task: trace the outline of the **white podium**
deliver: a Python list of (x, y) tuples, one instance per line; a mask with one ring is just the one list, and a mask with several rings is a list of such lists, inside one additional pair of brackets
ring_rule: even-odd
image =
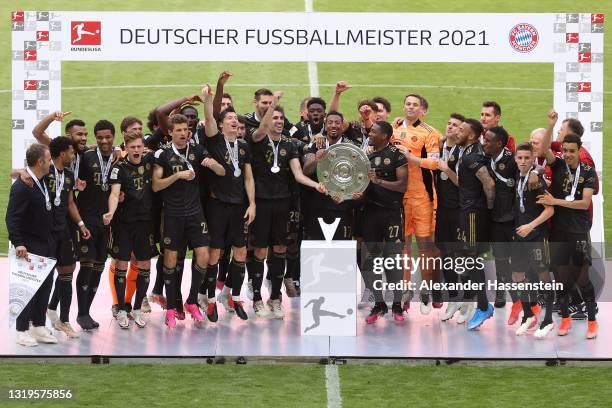
[(314, 241), (304, 240), (301, 246), (301, 299), (300, 303), (301, 317), (301, 334), (307, 336), (311, 335), (320, 336), (356, 336), (356, 301), (358, 276), (359, 270), (356, 264), (356, 241)]

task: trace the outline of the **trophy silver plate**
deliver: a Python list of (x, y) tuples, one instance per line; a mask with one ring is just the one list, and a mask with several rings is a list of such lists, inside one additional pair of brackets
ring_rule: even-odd
[(327, 153), (317, 164), (317, 177), (319, 181), (325, 185), (330, 195), (334, 196), (338, 195), (344, 199), (351, 199), (354, 192), (364, 192), (369, 183), (368, 172), (370, 168), (370, 162), (366, 154), (357, 146), (347, 143), (339, 143), (331, 146), (327, 149)]

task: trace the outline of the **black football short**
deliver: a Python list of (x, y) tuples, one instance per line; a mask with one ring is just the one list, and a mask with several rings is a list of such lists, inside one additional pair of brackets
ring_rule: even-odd
[(403, 207), (393, 208), (387, 208), (372, 204), (367, 204), (363, 209), (363, 242), (369, 243), (392, 242), (404, 242), (404, 230)]
[(552, 264), (555, 266), (567, 266), (571, 265), (576, 266), (592, 265), (590, 233), (573, 233), (561, 231), (553, 229), (551, 232), (551, 240)]
[(301, 204), (299, 199), (295, 199), (295, 197), (292, 197), (287, 225), (287, 246), (293, 246), (297, 245), (298, 249), (302, 239), (303, 227), (303, 221), (304, 223), (303, 215), (301, 211)]
[[(362, 261), (376, 257), (382, 256), (387, 257), (393, 257), (402, 253), (404, 242), (404, 220), (402, 207), (394, 208), (386, 208), (373, 204), (366, 204), (363, 208), (362, 216), (364, 221), (363, 228)], [(362, 264), (362, 270), (370, 270), (370, 266)]]
[(76, 223), (75, 223), (70, 219), (68, 219), (68, 226), (70, 237), (73, 243), (74, 255), (74, 259), (78, 260), (80, 255), (79, 253), (79, 249), (77, 244), (79, 243), (79, 230), (80, 230)]
[(514, 242), (515, 232), (514, 220), (507, 222), (502, 222), (490, 221), (490, 237), (493, 254), (496, 258), (505, 259), (510, 258), (512, 254), (511, 247), (508, 243)]
[(155, 244), (154, 239), (152, 221), (139, 221), (126, 223), (114, 220), (111, 227), (111, 238), (109, 242), (109, 253), (114, 259), (122, 261), (129, 261), (133, 252), (135, 259), (141, 261), (149, 261), (153, 255), (152, 248)]
[(252, 246), (256, 248), (266, 248), (270, 246), (278, 245), (287, 246), (287, 224), (289, 217), (291, 200), (288, 198), (283, 199), (256, 199), (256, 205), (257, 213), (254, 221), (251, 225), (250, 241)]
[(315, 209), (311, 209), (307, 228), (310, 240), (324, 240), (325, 238), (319, 222), (318, 218), (323, 218), (324, 222), (330, 224), (334, 222), (336, 218), (340, 218), (340, 221), (334, 234), (333, 240), (351, 240), (353, 237), (352, 227), (353, 213), (351, 208), (341, 209), (334, 209), (326, 208), (322, 209), (319, 208)]
[(90, 260), (99, 263), (106, 262), (107, 256), (108, 244), (110, 236), (110, 227), (91, 222), (89, 224), (86, 219), (83, 219), (85, 225), (89, 230), (91, 234), (90, 239), (84, 239), (79, 229), (79, 233), (78, 254), (80, 259), (85, 260)]
[(208, 198), (206, 217), (208, 221), (211, 248), (224, 249), (231, 246), (238, 248), (246, 246), (246, 240), (248, 229), (244, 215), (246, 210), (246, 206), (242, 204), (234, 204), (226, 203), (214, 198)]
[(363, 209), (364, 207), (362, 202), (358, 202), (354, 204), (352, 209), (353, 215), (352, 228), (353, 226), (353, 236), (358, 239), (363, 237)]
[(63, 231), (57, 231), (53, 233), (54, 237), (54, 242), (56, 247), (55, 256), (57, 260), (56, 266), (60, 267), (73, 265), (76, 263), (75, 248), (73, 240), (71, 236), (71, 231), (67, 228)]
[(164, 213), (163, 224), (162, 242), (165, 250), (176, 251), (183, 246), (186, 241), (190, 248), (194, 249), (202, 247), (209, 247), (210, 241), (208, 226), (202, 211), (197, 214), (188, 216), (175, 216)]
[(510, 247), (511, 257), (512, 272), (523, 272), (528, 274), (545, 272), (550, 270), (551, 258), (550, 247), (548, 238), (544, 237), (539, 237), (528, 241), (515, 241), (514, 243), (506, 244)]
[(489, 250), (489, 214), (488, 210), (482, 209), (463, 210), (459, 209), (459, 232), (458, 241), (462, 242), (461, 246), (462, 250), (469, 254), (483, 254)]
[(436, 245), (443, 254), (450, 254), (458, 250), (458, 243), (457, 238), (459, 235), (459, 208), (449, 208), (439, 207), (436, 212), (436, 218), (435, 239)]

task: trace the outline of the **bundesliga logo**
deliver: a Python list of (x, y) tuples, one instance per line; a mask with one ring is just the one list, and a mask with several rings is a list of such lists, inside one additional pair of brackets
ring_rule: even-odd
[(71, 21), (71, 45), (101, 45), (101, 21)]
[(512, 47), (517, 51), (523, 53), (532, 51), (536, 47), (538, 43), (539, 37), (538, 33), (535, 27), (529, 24), (525, 23), (521, 23), (514, 26), (511, 30), (509, 36), (509, 42)]

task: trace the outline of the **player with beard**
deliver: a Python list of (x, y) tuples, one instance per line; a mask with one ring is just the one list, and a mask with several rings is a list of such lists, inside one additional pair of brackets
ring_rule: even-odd
[[(236, 138), (237, 128), (237, 113), (230, 107), (219, 114), (219, 129), (210, 125), (206, 127), (207, 145), (211, 156), (225, 167), (225, 175), (212, 177), (209, 201), (207, 209), (211, 239), (209, 259), (205, 283), (207, 291), (206, 312), (209, 320), (217, 315), (215, 296), (215, 283), (221, 251), (228, 247), (233, 256), (229, 266), (228, 277), (219, 295), (219, 300), (228, 311), (233, 310), (240, 319), (247, 320), (247, 314), (239, 297), (245, 274), (246, 250), (246, 242), (248, 227), (255, 218), (255, 186), (250, 161), (249, 144)], [(212, 89), (207, 85), (203, 90), (205, 121), (210, 124), (214, 122)], [(245, 204), (245, 195), (248, 199), (248, 208)]]
[[(483, 131), (481, 123), (474, 119), (466, 119), (460, 126), (457, 138), (457, 144), (461, 149), (459, 155), (459, 164), (457, 168), (457, 174), (459, 182), (459, 216), (460, 238), (463, 248), (462, 252), (464, 256), (474, 259), (478, 256), (482, 256), (488, 249), (489, 223), (489, 211), (493, 208), (495, 200), (495, 182), (491, 177), (487, 168), (488, 161), (478, 140)], [(477, 309), (467, 326), (468, 330), (473, 330), (483, 324), (485, 320), (493, 316), (493, 306), (487, 302), (484, 266), (480, 267), (477, 262), (472, 268), (466, 268), (472, 282), (483, 285), (477, 292)], [(468, 299), (473, 294), (469, 291), (464, 294), (464, 299)]]
[[(82, 160), (83, 154), (87, 149), (87, 140), (88, 132), (83, 121), (78, 119), (73, 119), (66, 124), (64, 129), (67, 136), (73, 141), (76, 148), (74, 159), (67, 168), (72, 172), (74, 177), (78, 177), (79, 170)], [(61, 121), (72, 112), (56, 111), (42, 119), (34, 128), (32, 132), (37, 141), (43, 145), (50, 146), (51, 139), (45, 131), (53, 121)], [(77, 257), (76, 245), (78, 242), (78, 231), (79, 227), (70, 220), (68, 220), (68, 225), (72, 242), (73, 242), (75, 251), (73, 256)], [(59, 285), (56, 284), (49, 302), (49, 308), (56, 311), (60, 301), (59, 294)], [(82, 191), (86, 185), (77, 178), (72, 185), (72, 189)], [(57, 320), (55, 315), (51, 312), (51, 317), (52, 322)]]
[(297, 182), (316, 189), (322, 193), (326, 192), (324, 186), (313, 181), (302, 173), (295, 145), (287, 138), (282, 136), (285, 120), (284, 111), (276, 105), (283, 93), (277, 92), (272, 99), (259, 128), (246, 137), (251, 151), (251, 163), (255, 180), (255, 187), (257, 215), (251, 229), (251, 242), (255, 254), (248, 267), (249, 275), (252, 280), (254, 308), (256, 315), (260, 317), (269, 315), (262, 302), (261, 291), (264, 263), (268, 247), (273, 247), (270, 257), (271, 293), (267, 304), (275, 318), (282, 319), (284, 315), (280, 298), (280, 293), (284, 276), (287, 236), (286, 226), (289, 217), (291, 192), (289, 188), (289, 173), (293, 174)]
[[(65, 136), (69, 136), (77, 146), (79, 155), (74, 158), (77, 160), (87, 148), (87, 139), (88, 133), (84, 122), (78, 119), (74, 119), (65, 124)], [(37, 141), (42, 144), (48, 146), (50, 145), (51, 139), (46, 132), (46, 130), (53, 121), (61, 121), (72, 112), (66, 112), (56, 111), (43, 118), (34, 128), (32, 132)]]
[[(88, 132), (86, 128), (85, 122), (79, 119), (74, 119), (65, 124), (65, 135), (71, 138), (77, 147), (75, 159), (69, 168), (77, 178), (83, 154), (88, 148), (87, 143)], [(37, 141), (44, 145), (49, 146), (51, 140), (45, 131), (54, 120), (61, 121), (72, 112), (65, 112), (57, 111), (42, 119), (35, 127), (32, 132)], [(77, 179), (74, 188), (80, 191), (84, 190), (84, 185), (81, 181)], [(75, 239), (76, 237), (76, 228), (73, 227), (75, 231)]]
[[(335, 240), (348, 240), (352, 239), (352, 210), (350, 201), (342, 201), (335, 197), (318, 195), (312, 196), (307, 224), (308, 238), (312, 240), (324, 240), (324, 236), (317, 218), (321, 218), (328, 224), (333, 223), (335, 219), (341, 218), (333, 238)], [(315, 144), (312, 144), (309, 150), (309, 156), (306, 160), (304, 166), (304, 174), (310, 176), (314, 181), (319, 182), (316, 172), (317, 163), (325, 157), (328, 148), (338, 143), (352, 143), (342, 137), (342, 132), (343, 117), (341, 113), (334, 111), (330, 111), (325, 118), (326, 140), (325, 145), (319, 150)]]
[[(438, 200), (438, 205), (436, 213), (435, 241), (442, 257), (456, 257), (459, 249), (457, 243), (459, 228), (459, 196), (457, 171), (460, 148), (457, 144), (457, 138), (459, 127), (465, 119), (463, 115), (456, 113), (452, 113), (448, 120), (442, 147), (442, 155), (436, 173), (436, 189)], [(441, 320), (446, 321), (452, 319), (456, 312), (460, 312), (457, 323), (462, 324), (468, 319), (468, 313), (472, 311), (471, 303), (463, 302), (458, 298), (459, 294), (457, 290), (448, 292), (449, 301), (445, 312)], [(446, 283), (458, 283), (459, 277), (452, 268), (443, 268), (443, 275)]]
[[(589, 278), (588, 267), (591, 263), (591, 245), (589, 231), (591, 226), (588, 210), (595, 190), (596, 176), (593, 168), (579, 161), (581, 141), (578, 135), (567, 134), (563, 143), (563, 158), (556, 158), (550, 150), (545, 154), (553, 172), (553, 180), (551, 186), (552, 193), (546, 192), (537, 198), (539, 204), (556, 206), (552, 222), (551, 239), (555, 246), (553, 250), (553, 264), (556, 281), (563, 283), (563, 289), (558, 294), (562, 318), (557, 334), (562, 337), (568, 334), (572, 321), (569, 314), (568, 292), (576, 283), (585, 301), (588, 318), (587, 339), (594, 339), (599, 331), (596, 316), (595, 290)], [(550, 139), (546, 139), (545, 145), (549, 144)]]
[[(402, 198), (407, 186), (407, 161), (405, 156), (394, 146), (389, 143), (393, 133), (393, 128), (388, 122), (378, 121), (373, 124), (367, 141), (373, 150), (368, 155), (371, 165), (369, 173), (370, 183), (364, 193), (356, 193), (352, 196), (355, 200), (364, 199), (363, 218), (368, 221), (363, 224), (363, 237), (366, 254), (361, 269), (366, 286), (374, 295), (375, 303), (365, 321), (370, 324), (374, 323), (388, 311), (387, 306), (383, 299), (382, 290), (376, 290), (375, 281), (381, 278), (374, 276), (374, 258), (378, 257), (393, 258), (401, 254), (403, 245), (403, 231)], [(402, 291), (397, 289), (393, 291), (392, 313), (396, 322), (404, 321), (401, 303)], [(402, 272), (400, 268), (385, 268), (387, 283), (396, 283), (400, 281)]]
[[(255, 109), (253, 112), (245, 114), (244, 116), (246, 123), (246, 138), (250, 137), (260, 126), (261, 122), (269, 107), (273, 103), (275, 96), (269, 89), (263, 88), (257, 90), (254, 95), (254, 103)], [(283, 135), (288, 136), (291, 134), (291, 130), (294, 126), (284, 117), (283, 128)]]
[[(127, 156), (118, 161), (112, 169), (109, 177), (111, 188), (108, 204), (108, 212), (103, 215), (103, 224), (112, 226), (112, 238), (109, 247), (116, 264), (115, 271), (113, 275), (113, 288), (117, 302), (117, 324), (123, 329), (129, 328), (128, 310), (130, 311), (135, 323), (139, 327), (145, 327), (146, 323), (142, 314), (141, 307), (149, 285), (150, 271), (151, 248), (153, 243), (152, 204), (153, 199), (151, 185), (151, 180), (154, 161), (153, 153), (144, 154), (144, 145), (141, 131), (124, 133), (124, 141), (127, 152)], [(132, 310), (131, 297), (126, 295), (126, 278), (128, 263), (132, 259), (131, 264), (137, 267), (134, 304)], [(124, 197), (120, 204), (120, 194)]]
[(297, 130), (290, 137), (300, 140), (305, 143), (308, 144), (312, 142), (315, 135), (324, 133), (325, 127), (325, 118), (326, 104), (324, 100), (318, 97), (313, 97), (308, 100), (307, 105), (307, 122), (303, 124), (297, 124), (296, 126)]
[(91, 237), (85, 241), (84, 234), (80, 233), (79, 244), (80, 270), (77, 276), (76, 286), (78, 305), (77, 323), (85, 330), (92, 330), (100, 325), (90, 317), (90, 308), (96, 294), (107, 256), (107, 248), (110, 232), (108, 227), (103, 224), (102, 217), (108, 210), (108, 197), (110, 193), (109, 176), (112, 163), (113, 146), (115, 131), (114, 125), (109, 120), (99, 120), (94, 127), (94, 134), (96, 138), (97, 148), (85, 151), (79, 170), (78, 179), (82, 180), (85, 186), (84, 190), (77, 195), (77, 204), (79, 211), (91, 233)]
[[(537, 197), (543, 194), (546, 190), (546, 184), (542, 176), (538, 176), (538, 187), (534, 189), (528, 188), (528, 180), (533, 171), (534, 155), (531, 143), (521, 143), (517, 148), (515, 160), (519, 171), (517, 178), (517, 184), (514, 207), (515, 242), (512, 246), (512, 282), (526, 283), (526, 277), (535, 273), (540, 282), (550, 282), (550, 255), (548, 241), (548, 232), (546, 222), (554, 213), (554, 207), (537, 204)], [(537, 324), (537, 312), (533, 307), (537, 294), (532, 291), (518, 290), (518, 295), (523, 311), (523, 315), (520, 327), (516, 331), (516, 335), (522, 335)], [(537, 338), (543, 338), (553, 329), (552, 310), (555, 291), (547, 290), (543, 293), (546, 308), (545, 316), (540, 326), (533, 335)]]
[[(423, 122), (421, 118), (426, 110), (423, 104), (424, 98), (416, 94), (407, 94), (404, 100), (404, 118), (400, 126), (396, 127), (391, 141), (406, 157), (408, 161), (408, 185), (404, 198), (405, 229), (404, 234), (407, 253), (412, 253), (412, 236), (415, 235), (420, 257), (425, 259), (438, 257), (439, 252), (434, 244), (435, 222), (434, 216), (435, 202), (435, 195), (432, 171), (437, 169), (440, 152), (439, 140), (441, 136), (436, 129)], [(440, 278), (438, 270), (427, 265), (421, 271), (422, 281), (438, 282)], [(427, 291), (421, 291), (421, 301), (420, 310), (422, 314), (430, 314), (432, 307), (431, 294)], [(433, 307), (438, 308), (442, 306), (441, 299), (437, 296), (433, 301)], [(410, 269), (405, 271), (404, 279), (410, 280)], [(409, 299), (405, 299), (404, 308), (405, 312), (409, 307)]]
[(199, 145), (189, 145), (188, 119), (181, 115), (170, 116), (169, 128), (172, 139), (171, 145), (155, 152), (155, 166), (153, 174), (153, 191), (163, 191), (164, 213), (163, 225), (164, 261), (163, 271), (167, 297), (166, 324), (170, 330), (176, 326), (177, 313), (176, 308), (177, 280), (175, 274), (178, 252), (186, 242), (194, 251), (194, 264), (190, 292), (184, 307), (196, 321), (204, 320), (197, 304), (197, 295), (205, 276), (209, 257), (208, 248), (209, 243), (208, 228), (203, 212), (200, 198), (198, 174), (194, 169), (201, 166), (208, 167), (218, 175), (225, 175), (225, 168), (208, 156), (207, 152)]

